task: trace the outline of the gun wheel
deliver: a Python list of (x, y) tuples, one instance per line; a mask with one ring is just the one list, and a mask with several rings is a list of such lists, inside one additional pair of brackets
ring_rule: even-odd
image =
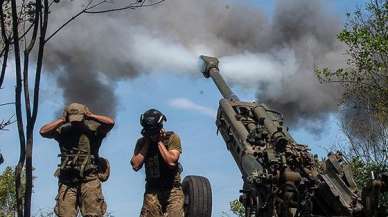
[(185, 201), (184, 205), (185, 211), (185, 217), (211, 217), (212, 209), (212, 195), (210, 183), (208, 179), (204, 177), (198, 176), (186, 176), (183, 181), (182, 185), (185, 196)]

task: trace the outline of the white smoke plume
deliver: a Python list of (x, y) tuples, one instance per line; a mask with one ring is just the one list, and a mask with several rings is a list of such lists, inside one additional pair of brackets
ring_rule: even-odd
[[(116, 109), (115, 104), (114, 85), (115, 81), (132, 78), (141, 73), (163, 73), (200, 74), (199, 55), (204, 54), (220, 57), (222, 73), (229, 82), (249, 88), (257, 92), (258, 101), (266, 103), (283, 113), (290, 125), (302, 124), (301, 120), (306, 120), (310, 123), (316, 123), (336, 108), (338, 89), (323, 87), (316, 79), (313, 71), (314, 65), (338, 66), (343, 60), (343, 48), (336, 40), (336, 34), (340, 29), (339, 19), (324, 7), (324, 1), (299, 0), (287, 1), (277, 1), (276, 8), (271, 17), (266, 17), (257, 4), (233, 0), (168, 0), (161, 5), (132, 11), (85, 16), (68, 26), (49, 43), (46, 52), (46, 70), (55, 74), (58, 84), (64, 91), (65, 103), (72, 101), (79, 101), (89, 105), (94, 110), (114, 115)], [(63, 1), (53, 8), (51, 30), (77, 11), (82, 1)]]
[(178, 109), (193, 111), (198, 112), (200, 113), (211, 117), (214, 118), (216, 117), (217, 112), (211, 108), (198, 104), (187, 98), (175, 98), (170, 100), (169, 100), (168, 104), (172, 107)]

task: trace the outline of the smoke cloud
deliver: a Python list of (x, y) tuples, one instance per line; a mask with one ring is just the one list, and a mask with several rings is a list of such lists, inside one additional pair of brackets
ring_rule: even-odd
[[(221, 61), (221, 71), (229, 82), (249, 88), (257, 92), (257, 101), (265, 103), (284, 114), (288, 125), (299, 126), (304, 121), (303, 126), (313, 130), (320, 129), (317, 124), (330, 112), (336, 109), (339, 90), (320, 85), (313, 72), (314, 65), (323, 65), (337, 68), (343, 60), (343, 47), (336, 42), (336, 34), (340, 29), (340, 21), (322, 5), (320, 1), (303, 0), (285, 1), (278, 0), (272, 15), (268, 17), (261, 11), (260, 6), (253, 3), (227, 0), (168, 0), (159, 6), (124, 12), (85, 16), (68, 26), (49, 43), (46, 52), (46, 70), (55, 74), (58, 85), (62, 88), (66, 102), (77, 101), (87, 104), (95, 111), (114, 115), (116, 111), (116, 97), (114, 93), (115, 82), (124, 79), (130, 79), (141, 73), (161, 72), (183, 74), (198, 74), (200, 70), (198, 57), (202, 54), (218, 56)], [(61, 1), (52, 15), (51, 31), (79, 9), (83, 1)], [(127, 2), (118, 0), (119, 3)]]

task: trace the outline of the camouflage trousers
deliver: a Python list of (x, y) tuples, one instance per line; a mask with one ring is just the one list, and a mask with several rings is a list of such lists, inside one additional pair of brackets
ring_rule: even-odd
[(75, 217), (78, 215), (78, 211), (80, 208), (82, 216), (89, 217), (101, 217), (105, 214), (107, 206), (104, 200), (101, 187), (101, 183), (99, 179), (95, 179), (84, 183), (80, 183), (72, 185), (68, 185), (63, 183), (59, 183), (59, 187), (58, 194), (56, 198), (56, 205), (54, 211), (57, 216), (62, 217)]
[(181, 187), (172, 187), (174, 188), (162, 189), (156, 189), (146, 190), (144, 197), (143, 206), (141, 212), (140, 217), (183, 217), (184, 215), (183, 207), (184, 203), (184, 195)]

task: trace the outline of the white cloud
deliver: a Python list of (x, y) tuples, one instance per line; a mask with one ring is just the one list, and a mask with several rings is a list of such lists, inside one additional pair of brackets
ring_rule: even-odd
[(214, 109), (200, 105), (194, 102), (189, 99), (185, 98), (176, 98), (171, 100), (170, 100), (168, 104), (172, 107), (176, 108), (181, 109), (199, 112), (199, 113), (213, 117), (217, 116), (216, 115), (216, 111)]

